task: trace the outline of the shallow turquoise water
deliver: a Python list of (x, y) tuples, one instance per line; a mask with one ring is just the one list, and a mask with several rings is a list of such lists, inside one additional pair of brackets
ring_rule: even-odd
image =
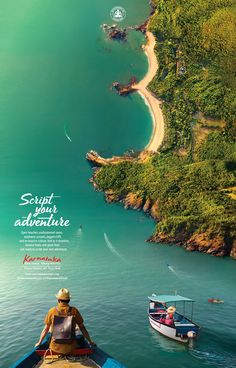
[[(147, 61), (140, 47), (144, 39), (139, 33), (131, 32), (127, 44), (109, 42), (100, 27), (101, 23), (110, 22), (109, 10), (118, 2), (105, 0), (89, 2), (78, 0), (39, 1), (25, 0), (0, 1), (0, 115), (1, 119), (0, 136), (0, 170), (1, 176), (0, 206), (1, 210), (0, 225), (1, 229), (0, 242), (1, 267), (0, 271), (1, 329), (0, 339), (1, 367), (6, 368), (24, 353), (31, 349), (41, 330), (44, 316), (49, 307), (54, 304), (54, 294), (62, 285), (61, 281), (22, 281), (15, 279), (22, 271), (22, 255), (19, 251), (19, 230), (13, 227), (14, 220), (21, 214), (18, 204), (20, 195), (27, 192), (43, 195), (53, 192), (62, 196), (59, 207), (63, 216), (70, 219), (71, 225), (65, 235), (70, 241), (70, 252), (66, 253), (63, 271), (68, 277), (65, 286), (71, 289), (74, 304), (80, 307), (90, 332), (99, 346), (120, 360), (129, 367), (171, 367), (236, 366), (234, 349), (236, 340), (235, 331), (235, 262), (229, 259), (218, 259), (202, 254), (188, 253), (174, 246), (150, 245), (144, 241), (152, 232), (155, 223), (138, 212), (125, 211), (120, 205), (105, 205), (102, 194), (94, 192), (88, 181), (92, 171), (85, 159), (86, 152), (91, 148), (106, 156), (122, 153), (128, 149), (140, 149), (146, 145), (151, 134), (152, 122), (147, 108), (138, 94), (122, 99), (110, 91), (110, 85), (115, 80), (126, 81), (133, 74), (140, 78), (144, 75), (147, 68)], [(196, 300), (195, 319), (202, 327), (201, 336), (193, 350), (168, 340), (154, 332), (149, 326), (146, 314), (148, 294), (166, 289), (178, 291)], [(125, 0), (118, 3), (127, 9), (127, 17), (123, 24), (137, 24), (143, 21), (150, 10), (145, 1)], [(212, 305), (206, 302), (212, 295), (226, 300), (224, 305)], [(104, 237), (104, 233), (121, 256), (117, 257), (108, 247)], [(171, 264), (176, 273), (172, 273), (165, 264)], [(83, 232), (78, 231), (79, 224), (83, 224)], [(65, 127), (71, 141), (65, 137)]]

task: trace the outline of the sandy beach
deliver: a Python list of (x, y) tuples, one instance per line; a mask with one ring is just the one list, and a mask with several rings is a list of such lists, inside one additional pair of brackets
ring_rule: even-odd
[(157, 151), (161, 145), (164, 138), (164, 120), (162, 112), (161, 107), (160, 108), (161, 103), (147, 88), (148, 85), (152, 80), (155, 76), (158, 68), (158, 64), (154, 49), (156, 41), (154, 36), (151, 32), (147, 31), (146, 33), (147, 39), (147, 43), (144, 47), (145, 54), (147, 55), (148, 61), (149, 66), (148, 71), (144, 78), (138, 83), (132, 86), (145, 100), (150, 109), (153, 121), (153, 130), (151, 138), (148, 144), (144, 149), (152, 151)]

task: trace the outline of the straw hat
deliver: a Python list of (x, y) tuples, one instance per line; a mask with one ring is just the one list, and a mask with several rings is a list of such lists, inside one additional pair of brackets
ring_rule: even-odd
[(64, 300), (70, 300), (71, 296), (71, 295), (68, 289), (64, 288), (63, 288), (59, 290), (57, 295), (56, 296), (57, 299)]
[(169, 306), (171, 307), (168, 307), (167, 312), (170, 313), (174, 313), (176, 310), (177, 309), (173, 306)]

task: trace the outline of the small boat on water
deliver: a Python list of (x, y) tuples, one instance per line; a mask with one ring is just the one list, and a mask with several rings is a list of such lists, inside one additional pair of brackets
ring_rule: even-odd
[[(157, 331), (161, 334), (174, 340), (181, 342), (186, 343), (197, 337), (200, 327), (192, 321), (193, 315), (193, 300), (179, 295), (160, 295), (152, 294), (152, 296), (148, 297), (149, 303), (148, 313), (150, 325)], [(185, 303), (192, 303), (191, 316), (191, 320), (176, 310), (177, 303), (183, 303), (184, 314), (185, 312)]]
[(224, 303), (224, 300), (222, 300), (218, 298), (210, 298), (209, 297), (208, 302), (213, 303), (221, 304)]
[(71, 356), (64, 358), (50, 352), (49, 348), (50, 334), (45, 340), (39, 347), (35, 348), (30, 352), (15, 363), (11, 368), (43, 368), (51, 366), (53, 368), (77, 368), (90, 367), (117, 368), (126, 368), (125, 366), (114, 359), (106, 353), (97, 347), (92, 348), (87, 344), (82, 336), (77, 336), (78, 344), (79, 348), (76, 349)]

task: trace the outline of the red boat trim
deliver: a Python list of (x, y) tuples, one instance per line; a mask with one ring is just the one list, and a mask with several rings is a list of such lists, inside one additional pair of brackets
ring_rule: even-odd
[[(89, 348), (85, 348), (81, 349), (76, 349), (70, 354), (68, 355), (74, 356), (78, 356), (89, 355), (93, 353), (93, 350)], [(36, 350), (37, 355), (41, 357), (43, 357), (47, 351), (48, 350)], [(52, 352), (52, 355), (60, 355), (60, 353), (57, 353), (52, 351), (49, 355), (51, 355)]]

